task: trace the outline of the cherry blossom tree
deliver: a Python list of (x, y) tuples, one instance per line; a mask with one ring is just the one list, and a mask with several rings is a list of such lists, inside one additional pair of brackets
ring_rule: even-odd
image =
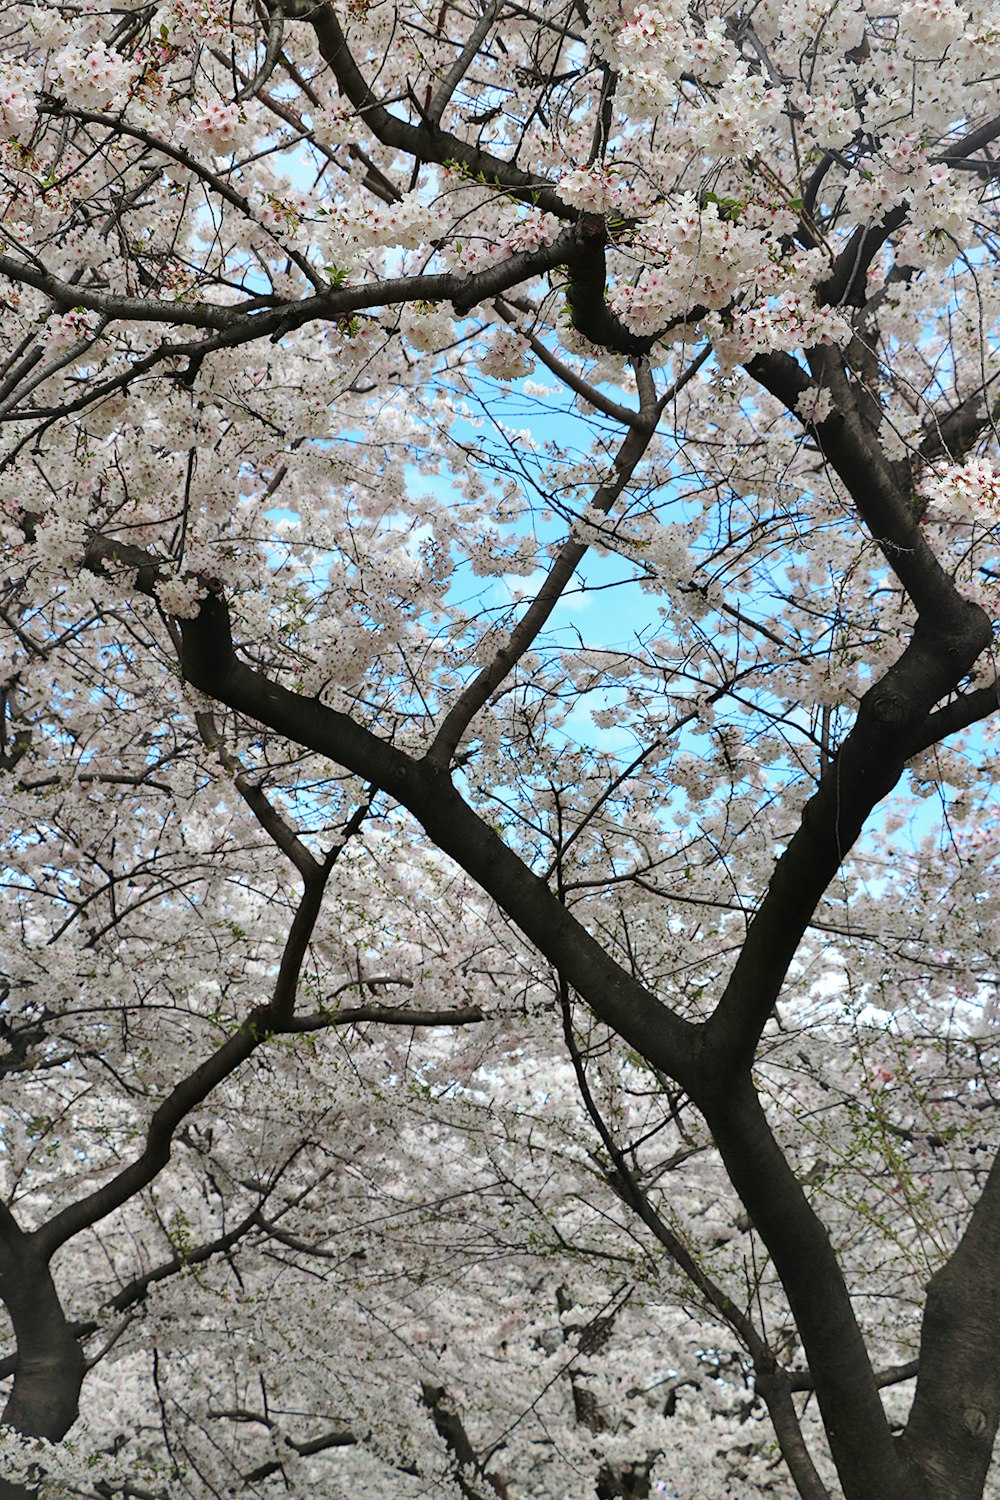
[(2, 651), (3, 960), (0, 964), (0, 1298), (5, 1309), (0, 1497), (296, 1495), (577, 1500), (798, 1496), (805, 1500), (975, 1500), (1000, 1493), (990, 1462), (1000, 1414), (1000, 1168), (996, 1167), (998, 906), (994, 739), (1000, 466), (996, 413), (1000, 9), (994, 0), (806, 0), (422, 4), (409, 0), (10, 1), (0, 71)]

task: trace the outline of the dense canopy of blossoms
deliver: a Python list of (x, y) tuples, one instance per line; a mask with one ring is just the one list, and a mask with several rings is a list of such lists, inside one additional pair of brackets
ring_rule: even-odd
[(998, 834), (993, 640), (1000, 574), (997, 0), (571, 0), (142, 0), (9, 0), (0, 44), (0, 757), (3, 949), (0, 961), (0, 1500), (310, 1495), (388, 1500), (718, 1500), (997, 1500), (991, 1454), (1000, 1414), (1000, 1183), (997, 1166)]

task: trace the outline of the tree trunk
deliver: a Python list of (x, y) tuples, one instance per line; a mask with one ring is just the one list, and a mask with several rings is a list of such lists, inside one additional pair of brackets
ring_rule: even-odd
[(950, 1260), (935, 1273), (929, 1284), (922, 1329), (917, 1390), (901, 1446), (925, 1476), (928, 1500), (981, 1500), (1000, 1417), (1000, 1157), (996, 1159), (964, 1235)]
[[(17, 1351), (17, 1365), (12, 1388), (2, 1416), (3, 1424), (29, 1437), (42, 1437), (54, 1441), (61, 1439), (75, 1422), (85, 1366), (83, 1353), (65, 1318), (46, 1259), (36, 1251), (31, 1238), (20, 1230), (8, 1208), (0, 1203), (0, 1295), (11, 1318)], [(22, 1486), (0, 1475), (0, 1500), (25, 1500), (36, 1493), (35, 1488)]]

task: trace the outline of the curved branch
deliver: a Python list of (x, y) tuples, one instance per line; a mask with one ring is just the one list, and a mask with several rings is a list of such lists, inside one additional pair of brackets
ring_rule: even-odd
[[(369, 1022), (407, 1027), (446, 1027), (463, 1026), (481, 1023), (487, 1018), (479, 1006), (431, 1009), (396, 1008), (373, 1005), (352, 1007), (336, 1012), (322, 1012), (300, 1017), (294, 1017), (281, 1028), (281, 1034), (292, 1034), (327, 1029), (339, 1026), (360, 1024)], [(399, 982), (376, 979), (369, 983)]]
[(214, 713), (199, 712), (194, 715), (197, 727), (204, 744), (218, 756), (220, 762), (233, 779), (233, 783), (257, 821), (273, 842), (288, 857), (305, 881), (320, 873), (321, 865), (299, 838), (294, 829), (264, 793), (262, 786), (254, 782), (236, 756), (228, 751), (216, 724)]
[(307, 20), (314, 29), (320, 53), (332, 70), (341, 90), (369, 129), (383, 145), (409, 154), (416, 162), (457, 163), (478, 180), (491, 183), (561, 219), (575, 219), (578, 213), (564, 204), (550, 184), (438, 127), (432, 120), (415, 125), (391, 114), (374, 93), (355, 60), (332, 4), (313, 4), (311, 0), (286, 0), (286, 16)]
[(443, 114), (465, 75), (497, 20), (503, 0), (491, 0), (456, 60), (445, 76), (432, 98), (425, 114), (426, 123), (432, 127), (439, 126)]
[(496, 303), (496, 310), (501, 318), (524, 337), (535, 355), (546, 368), (568, 388), (594, 409), (626, 426), (642, 425), (642, 418), (640, 412), (616, 402), (580, 376), (548, 348), (544, 342), (533, 333), (522, 328), (514, 309), (499, 297)]
[[(932, 159), (933, 162), (951, 166), (961, 166), (977, 153), (1000, 138), (1000, 115), (969, 132), (952, 147), (946, 147), (942, 153)], [(995, 164), (990, 162), (991, 174), (996, 171)]]
[(997, 417), (996, 402), (991, 406), (986, 397), (986, 388), (996, 380), (996, 375), (971, 396), (940, 418), (932, 418), (925, 426), (925, 434), (917, 449), (920, 459), (929, 462), (946, 455), (954, 460), (961, 459), (971, 448), (981, 434), (993, 425)]
[(445, 773), (426, 761), (418, 762), (333, 709), (280, 686), (241, 662), (234, 651), (227, 605), (214, 594), (203, 601), (197, 620), (182, 621), (184, 675), (199, 690), (277, 731), (300, 746), (315, 750), (390, 794), (415, 816), (435, 843), (481, 885), (547, 959), (563, 970), (597, 1015), (659, 1067), (685, 1085), (695, 1061), (696, 1026), (673, 1013), (612, 958), (488, 824), (464, 800)]
[(957, 592), (949, 615), (928, 626), (921, 617), (902, 656), (862, 698), (855, 723), (805, 808), (798, 827), (776, 864), (762, 902), (750, 922), (745, 941), (722, 996), (706, 1028), (721, 1073), (749, 1066), (790, 964), (821, 897), (879, 801), (893, 789), (913, 751), (913, 738), (935, 704), (953, 690), (991, 639), (991, 624), (983, 611), (961, 599)]
[[(954, 692), (992, 638), (992, 625), (983, 608), (964, 598), (929, 546), (910, 499), (887, 464), (859, 409), (839, 356), (814, 350), (812, 356), (834, 394), (838, 410), (816, 428), (824, 455), (849, 490), (860, 515), (918, 609), (917, 623), (902, 655), (863, 696), (854, 725), (803, 812), (800, 824), (777, 863), (761, 905), (749, 925), (746, 940), (706, 1032), (721, 1069), (748, 1066), (795, 952), (821, 896), (878, 802), (893, 788), (934, 716), (935, 706)], [(793, 359), (781, 355), (756, 358), (746, 368), (790, 408), (809, 377)], [(945, 708), (937, 725), (959, 727), (956, 714)], [(992, 706), (988, 697), (975, 697), (975, 708)]]
[[(817, 287), (817, 301), (822, 306), (864, 306), (866, 274), (882, 247), (905, 223), (910, 209), (909, 201), (905, 200), (886, 212), (877, 224), (860, 225), (837, 258), (830, 276)], [(967, 162), (968, 158), (1000, 136), (1000, 117), (975, 129), (941, 154), (929, 159), (933, 163), (962, 168)], [(990, 176), (995, 170), (991, 164), (975, 164), (973, 169)]]
[[(11, 1319), (17, 1350), (13, 1384), (1, 1420), (25, 1435), (60, 1440), (77, 1419), (79, 1393), (84, 1374), (84, 1357), (73, 1331), (65, 1317), (48, 1266), (48, 1257), (30, 1234), (23, 1233), (6, 1205), (0, 1202), (0, 1296)], [(0, 1496), (5, 1495), (4, 1482), (0, 1478)], [(9, 1494), (23, 1494), (19, 1488), (11, 1488)]]
[[(358, 1439), (350, 1429), (339, 1427), (313, 1439), (298, 1441), (283, 1433), (279, 1434), (281, 1443), (290, 1453), (302, 1457), (311, 1456), (334, 1448), (357, 1445)], [(258, 1424), (274, 1434), (278, 1426), (267, 1413), (250, 1411), (244, 1408), (209, 1410), (207, 1415), (212, 1418), (241, 1423)], [(267, 1461), (241, 1476), (245, 1484), (255, 1483), (283, 1469), (283, 1462), (279, 1458)]]
[(292, 1020), (295, 995), (305, 953), (317, 919), (333, 860), (329, 858), (315, 875), (308, 878), (287, 937), (272, 997), (267, 1004), (256, 1007), (227, 1041), (176, 1086), (157, 1108), (147, 1128), (145, 1146), (139, 1156), (97, 1189), (62, 1209), (28, 1236), (35, 1253), (47, 1264), (57, 1249), (76, 1234), (109, 1215), (154, 1180), (170, 1159), (175, 1134), (182, 1121), (226, 1078), (233, 1074), (259, 1046)]
[(482, 1500), (481, 1492), (468, 1481), (465, 1471), (469, 1471), (489, 1484), (498, 1496), (506, 1496), (507, 1492), (502, 1479), (488, 1471), (484, 1462), (480, 1461), (470, 1440), (460, 1416), (444, 1387), (421, 1381), (421, 1401), (430, 1413), (437, 1433), (457, 1461), (456, 1482), (465, 1500)]
[(57, 310), (83, 307), (114, 321), (165, 323), (201, 328), (224, 334), (231, 345), (260, 337), (276, 338), (313, 320), (337, 321), (361, 312), (414, 301), (452, 302), (460, 316), (511, 288), (566, 263), (576, 242), (568, 229), (546, 246), (516, 253), (474, 274), (453, 272), (393, 278), (352, 287), (331, 287), (314, 296), (277, 305), (274, 298), (255, 298), (240, 306), (138, 298), (81, 286), (12, 256), (0, 253), (0, 274), (43, 292)]
[(241, 102), (250, 97), (259, 97), (264, 89), (280, 57), (284, 31), (284, 12), (280, 4), (272, 1), (267, 5), (268, 19), (268, 31), (264, 58), (259, 69), (252, 79), (248, 80), (235, 96), (234, 102)]
[(653, 334), (641, 335), (634, 334), (608, 305), (606, 295), (607, 274), (606, 249), (609, 237), (605, 220), (597, 214), (582, 214), (576, 229), (575, 252), (567, 261), (568, 274), (567, 301), (573, 326), (580, 334), (599, 347), (634, 358), (646, 355), (661, 341), (676, 330), (696, 324), (707, 312), (702, 305), (694, 305), (671, 319)]
[(997, 712), (1000, 707), (1000, 676), (990, 684), (963, 694), (958, 694), (950, 703), (930, 714), (913, 736), (909, 744), (907, 758), (914, 756), (938, 743), (946, 737), (965, 729)]
[(721, 1153), (728, 1175), (769, 1251), (787, 1295), (808, 1360), (833, 1457), (847, 1500), (917, 1500), (918, 1493), (894, 1444), (839, 1262), (824, 1228), (773, 1135), (748, 1071), (735, 1078), (713, 1080), (713, 1097), (698, 1100)]

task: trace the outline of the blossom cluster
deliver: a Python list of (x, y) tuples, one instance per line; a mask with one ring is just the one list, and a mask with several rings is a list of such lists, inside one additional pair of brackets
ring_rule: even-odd
[(59, 50), (50, 63), (49, 78), (51, 86), (75, 105), (91, 110), (120, 107), (124, 104), (136, 75), (136, 69), (130, 61), (98, 40), (88, 48), (72, 45)]
[(4, 65), (0, 74), (0, 139), (29, 135), (34, 126), (37, 115), (37, 107), (34, 95), (34, 78), (29, 69), (15, 61)]
[(936, 517), (950, 520), (973, 521), (990, 528), (1000, 525), (1000, 469), (992, 460), (982, 457), (971, 457), (963, 463), (936, 469), (923, 480), (922, 491), (933, 506)]
[(478, 360), (478, 367), (483, 374), (500, 381), (513, 381), (531, 373), (533, 365), (527, 341), (522, 335), (509, 328), (495, 328), (484, 342), (485, 346)]
[(771, 209), (737, 200), (698, 202), (690, 193), (665, 201), (646, 220), (636, 247), (646, 264), (636, 279), (618, 286), (613, 299), (614, 308), (634, 332), (655, 333), (671, 319), (685, 316), (712, 329), (721, 354), (735, 362), (769, 350), (807, 348), (815, 345), (847, 342), (851, 335), (850, 324), (839, 312), (818, 306), (814, 288), (824, 262), (819, 251), (788, 248), (782, 239), (788, 219), (781, 205)]
[(185, 127), (186, 133), (192, 142), (206, 144), (215, 154), (227, 154), (234, 150), (244, 131), (243, 111), (237, 103), (225, 103), (220, 100), (209, 100), (188, 116)]
[(967, 26), (968, 11), (953, 0), (909, 0), (901, 7), (899, 19), (903, 38), (921, 53), (935, 57), (942, 55), (962, 34)]

